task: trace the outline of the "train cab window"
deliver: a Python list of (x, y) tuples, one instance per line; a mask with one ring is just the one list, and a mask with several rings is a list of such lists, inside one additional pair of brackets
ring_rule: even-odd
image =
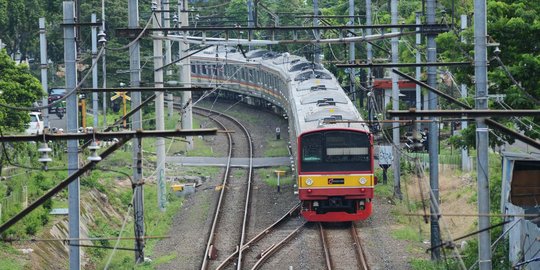
[(301, 145), (302, 149), (301, 158), (301, 171), (306, 172), (345, 171), (367, 171), (371, 170), (371, 155), (370, 151), (371, 145), (370, 139), (368, 134), (360, 132), (356, 132), (344, 130), (333, 130), (316, 133), (308, 134), (301, 137)]
[(306, 163), (315, 162), (320, 162), (322, 159), (322, 144), (323, 138), (322, 134), (311, 134), (305, 135), (302, 139), (302, 162), (308, 162)]

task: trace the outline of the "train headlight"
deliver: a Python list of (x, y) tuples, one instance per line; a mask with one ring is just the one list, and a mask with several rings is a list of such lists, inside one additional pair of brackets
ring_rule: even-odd
[(311, 186), (313, 184), (313, 180), (311, 178), (307, 178), (309, 179), (306, 179), (305, 183), (309, 186)]
[(365, 185), (367, 183), (367, 179), (365, 177), (361, 177), (359, 180), (360, 184)]

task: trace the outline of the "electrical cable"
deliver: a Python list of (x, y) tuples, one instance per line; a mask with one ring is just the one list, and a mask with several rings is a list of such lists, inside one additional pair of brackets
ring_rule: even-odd
[(131, 209), (133, 206), (134, 199), (135, 195), (135, 192), (133, 192), (133, 194), (129, 206), (128, 204), (128, 209), (126, 214), (121, 228), (119, 234), (118, 232), (118, 237), (114, 246), (114, 248), (110, 255), (104, 268), (105, 270), (108, 269), (112, 259), (117, 249), (121, 239), (122, 234), (125, 229), (128, 219), (130, 216)]

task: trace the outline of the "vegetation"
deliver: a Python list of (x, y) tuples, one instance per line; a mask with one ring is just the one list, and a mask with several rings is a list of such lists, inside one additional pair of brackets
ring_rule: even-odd
[[(0, 50), (0, 104), (9, 104), (13, 106), (26, 107), (30, 107), (32, 103), (42, 96), (42, 90), (40, 82), (33, 76), (30, 73), (27, 65), (17, 65), (7, 54), (5, 50)], [(20, 110), (15, 110), (1, 106), (0, 109), (0, 125), (3, 131), (9, 130), (24, 131), (24, 125), (30, 121), (30, 117), (26, 111)]]

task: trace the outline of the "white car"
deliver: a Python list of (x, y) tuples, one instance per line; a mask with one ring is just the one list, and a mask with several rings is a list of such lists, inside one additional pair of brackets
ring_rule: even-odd
[(41, 113), (39, 112), (30, 112), (29, 114), (31, 118), (30, 123), (26, 125), (28, 125), (28, 127), (25, 131), (25, 133), (30, 135), (39, 134), (43, 134), (43, 130), (44, 126), (42, 119)]

